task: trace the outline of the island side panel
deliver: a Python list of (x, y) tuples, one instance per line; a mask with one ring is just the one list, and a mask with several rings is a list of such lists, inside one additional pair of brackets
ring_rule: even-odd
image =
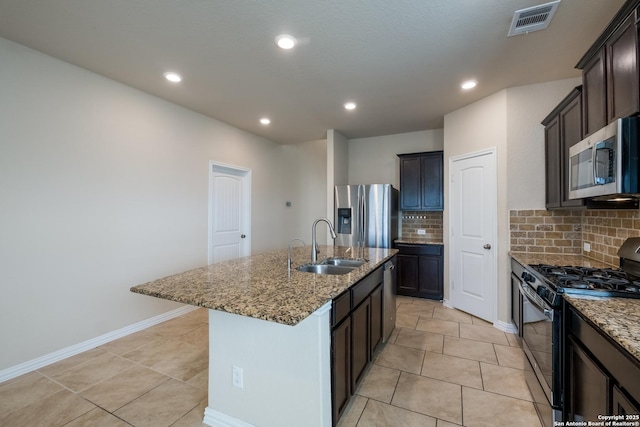
[[(209, 309), (209, 397), (204, 419), (205, 424), (213, 426), (225, 425), (243, 427), (253, 426), (268, 427), (331, 426), (330, 331), (330, 313), (331, 303), (327, 303), (296, 326), (291, 326)], [(243, 389), (232, 385), (233, 365), (243, 369)]]

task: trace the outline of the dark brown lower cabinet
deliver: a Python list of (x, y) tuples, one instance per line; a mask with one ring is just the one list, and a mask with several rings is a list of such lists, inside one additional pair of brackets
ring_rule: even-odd
[(609, 398), (608, 394), (610, 389), (609, 378), (600, 368), (581, 348), (573, 339), (569, 338), (567, 347), (569, 362), (566, 391), (569, 397), (567, 408), (568, 421), (598, 421), (598, 415), (611, 414), (608, 406)]
[(352, 389), (355, 390), (361, 379), (369, 360), (370, 354), (370, 327), (371, 307), (370, 300), (368, 297), (361, 305), (352, 312), (351, 319), (353, 327), (352, 334)]
[[(584, 317), (570, 304), (566, 303), (565, 318), (567, 327), (564, 342), (564, 421), (575, 421), (598, 422), (598, 415), (640, 415), (640, 360), (632, 356), (592, 323)], [(640, 421), (636, 419), (628, 421)]]
[(397, 268), (398, 272), (397, 287), (397, 294), (401, 295), (440, 300), (443, 298), (443, 245), (431, 244), (407, 244), (399, 243), (395, 246), (400, 251), (397, 257)]
[(347, 406), (351, 395), (351, 319), (347, 317), (342, 324), (333, 330), (332, 335), (332, 405), (334, 409), (333, 414), (333, 424), (335, 425)]

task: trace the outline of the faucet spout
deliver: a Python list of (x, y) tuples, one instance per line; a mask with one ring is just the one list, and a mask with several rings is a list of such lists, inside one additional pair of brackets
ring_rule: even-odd
[(316, 234), (316, 230), (318, 222), (324, 222), (328, 225), (331, 236), (334, 241), (337, 237), (334, 228), (329, 219), (323, 217), (318, 219), (313, 223), (312, 230), (312, 241), (311, 245), (312, 247), (311, 260), (312, 264), (317, 262), (317, 256), (319, 249), (317, 245)]
[(305, 246), (305, 242), (301, 239), (297, 238), (293, 238), (290, 242), (288, 248), (288, 255), (287, 266), (289, 275), (290, 277), (292, 264), (291, 257), (291, 247), (294, 241), (298, 241), (302, 243), (303, 246)]

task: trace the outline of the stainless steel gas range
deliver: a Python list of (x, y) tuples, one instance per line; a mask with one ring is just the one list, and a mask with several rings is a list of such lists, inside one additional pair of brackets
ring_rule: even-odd
[(563, 352), (562, 327), (563, 294), (600, 296), (609, 297), (640, 298), (640, 238), (628, 238), (617, 253), (620, 258), (620, 268), (598, 268), (576, 265), (521, 264), (512, 259), (512, 279), (522, 296), (519, 310), (521, 322), (520, 334), (523, 340), (523, 349), (534, 371), (527, 375), (527, 382), (531, 391), (538, 414), (545, 427), (554, 425), (554, 421), (562, 421), (563, 389), (562, 358)]

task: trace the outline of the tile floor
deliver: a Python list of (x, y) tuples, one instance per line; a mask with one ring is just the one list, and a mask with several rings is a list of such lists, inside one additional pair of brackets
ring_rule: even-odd
[[(493, 328), (490, 324), (459, 311), (445, 308), (440, 303), (398, 296), (397, 327), (390, 340), (377, 355), (340, 422), (339, 427), (414, 426), (426, 427), (477, 426), (540, 426), (524, 377), (525, 359), (516, 337)], [(200, 427), (207, 401), (208, 361), (208, 319), (206, 310), (200, 309), (0, 384), (0, 427), (152, 426)]]

